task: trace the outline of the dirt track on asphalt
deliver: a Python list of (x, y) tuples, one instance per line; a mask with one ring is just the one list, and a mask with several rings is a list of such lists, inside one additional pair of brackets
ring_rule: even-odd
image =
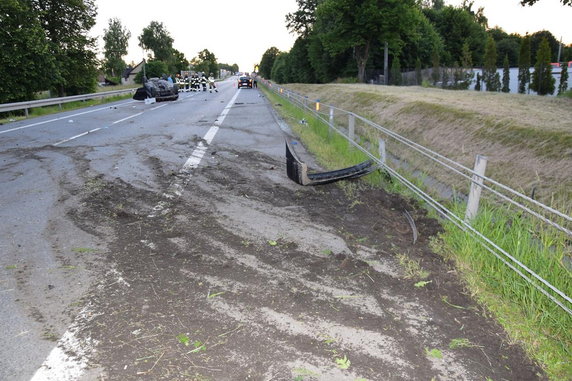
[[(195, 170), (180, 197), (167, 198), (155, 192), (136, 187), (121, 180), (98, 177), (83, 179), (92, 186), (82, 188), (80, 207), (69, 211), (69, 217), (83, 230), (110, 242), (100, 265), (107, 270), (90, 292), (89, 300), (97, 314), (80, 334), (98, 344), (90, 367), (104, 370), (98, 379), (111, 380), (481, 380), (532, 380), (541, 378), (538, 368), (526, 360), (519, 347), (508, 343), (502, 330), (465, 294), (451, 267), (429, 249), (429, 241), (439, 230), (439, 225), (413, 202), (353, 182), (342, 188), (335, 184), (317, 187), (301, 187), (287, 179), (284, 162), (254, 151), (234, 151), (214, 145), (210, 147), (204, 165)], [(161, 167), (161, 161), (150, 157), (148, 163), (166, 190), (180, 175)], [(429, 275), (424, 279), (409, 278), (398, 257), (414, 260)], [(413, 217), (420, 236), (414, 245), (411, 228), (403, 213), (406, 209)]]

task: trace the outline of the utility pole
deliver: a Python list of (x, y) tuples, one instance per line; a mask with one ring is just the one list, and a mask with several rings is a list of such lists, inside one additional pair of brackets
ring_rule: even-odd
[(560, 63), (561, 54), (562, 42), (562, 36), (561, 39), (559, 43), (558, 56), (557, 60), (556, 62)]

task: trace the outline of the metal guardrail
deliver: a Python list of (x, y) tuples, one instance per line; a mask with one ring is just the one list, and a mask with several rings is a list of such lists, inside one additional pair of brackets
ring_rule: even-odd
[(25, 110), (26, 118), (28, 115), (28, 110), (32, 108), (56, 105), (62, 106), (62, 104), (77, 101), (81, 101), (93, 99), (109, 97), (110, 96), (121, 95), (129, 93), (133, 93), (136, 89), (125, 89), (121, 90), (116, 90), (104, 92), (71, 96), (63, 97), (51, 98), (39, 100), (19, 102), (12, 103), (0, 104), (0, 113), (5, 112), (19, 110)]
[[(378, 165), (400, 181), (416, 195), (437, 211), (439, 215), (448, 220), (460, 229), (469, 234), (489, 252), (562, 309), (572, 316), (572, 298), (564, 292), (548, 282), (526, 265), (471, 225), (470, 213), (467, 213), (464, 219), (458, 216), (443, 204), (404, 176), (399, 171), (399, 166), (403, 167), (402, 162), (393, 155), (393, 159), (388, 159), (385, 150), (386, 142), (380, 138), (378, 155), (372, 154), (371, 142), (357, 135), (371, 136), (371, 130), (391, 141), (394, 148), (397, 144), (402, 145), (402, 152), (409, 151), (404, 156), (412, 154), (420, 155), (423, 162), (431, 162), (441, 170), (461, 177), (462, 181), (468, 181), (472, 186), (488, 192), (497, 199), (516, 207), (550, 227), (555, 229), (572, 239), (572, 217), (539, 202), (484, 175), (484, 171), (472, 170), (450, 159), (412, 141), (357, 114), (329, 105), (320, 104), (319, 100), (313, 101), (302, 95), (291, 91), (282, 86), (270, 83), (265, 83), (271, 91), (288, 100), (296, 106), (313, 114), (332, 130), (344, 137), (350, 145), (358, 149), (375, 161)], [(472, 214), (477, 214), (475, 209)]]

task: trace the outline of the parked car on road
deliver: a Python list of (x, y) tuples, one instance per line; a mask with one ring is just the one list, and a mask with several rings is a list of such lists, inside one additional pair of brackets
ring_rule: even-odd
[(238, 86), (239, 90), (241, 87), (247, 87), (252, 88), (253, 86), (253, 79), (250, 77), (245, 76), (241, 76), (238, 81)]

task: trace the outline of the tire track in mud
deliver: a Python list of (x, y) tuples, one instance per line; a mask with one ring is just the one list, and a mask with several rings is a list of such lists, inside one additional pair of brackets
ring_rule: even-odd
[[(285, 179), (283, 164), (259, 153), (220, 151), (208, 158), (208, 165), (193, 171), (193, 180), (179, 198), (170, 199), (165, 215), (146, 217), (163, 195), (116, 180), (105, 180), (105, 185), (85, 196), (82, 209), (70, 214), (78, 226), (89, 232), (104, 225), (113, 231), (107, 261), (117, 272), (108, 272), (102, 280), (106, 286), (93, 291), (92, 305), (99, 313), (82, 332), (100, 344), (90, 366), (105, 368), (104, 380), (293, 380), (378, 380), (481, 379), (536, 379), (537, 368), (525, 360), (519, 348), (504, 343), (502, 331), (486, 318), (462, 291), (449, 267), (427, 248), (429, 237), (439, 230), (437, 224), (418, 210), (413, 214), (421, 235), (417, 245), (411, 246), (411, 235), (401, 209), (416, 210), (415, 205), (380, 191), (357, 186), (350, 196), (334, 184), (318, 188), (300, 187)], [(405, 279), (395, 255), (405, 252), (429, 271), (431, 283), (422, 289), (414, 287), (415, 280)], [(452, 338), (467, 338), (474, 346), (455, 350), (448, 348)], [(444, 297), (464, 309), (453, 308), (441, 301)], [(430, 355), (432, 349), (439, 349), (440, 358)]]

